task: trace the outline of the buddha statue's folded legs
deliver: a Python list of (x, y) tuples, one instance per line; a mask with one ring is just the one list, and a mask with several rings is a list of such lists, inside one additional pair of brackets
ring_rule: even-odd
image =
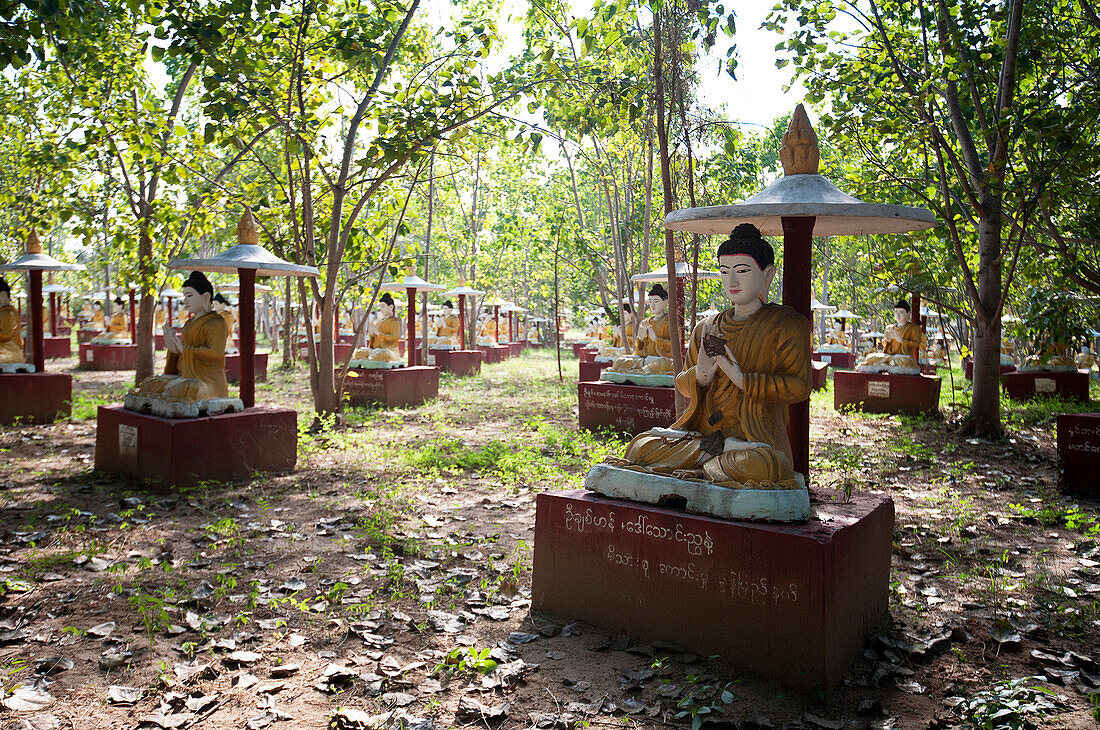
[(184, 402), (202, 400), (202, 382), (196, 379), (167, 374), (148, 377), (135, 389), (138, 395), (146, 397), (155, 397), (165, 401)]
[[(705, 437), (686, 433), (682, 436), (648, 432), (636, 436), (628, 446), (623, 459), (613, 461), (616, 465), (661, 474), (667, 474), (681, 478), (700, 479), (722, 486), (736, 488), (765, 486), (769, 488), (793, 488), (797, 486), (791, 461), (785, 454), (766, 444), (733, 438)], [(709, 440), (722, 449), (717, 455), (707, 449)]]

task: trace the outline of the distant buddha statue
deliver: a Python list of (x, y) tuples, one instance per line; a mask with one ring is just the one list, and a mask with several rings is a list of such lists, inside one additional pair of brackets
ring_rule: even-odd
[(676, 389), (689, 400), (686, 410), (668, 429), (652, 429), (633, 438), (622, 459), (610, 459), (608, 463), (630, 470), (667, 475), (682, 480), (704, 481), (721, 487), (775, 490), (806, 489), (792, 467), (792, 452), (786, 430), (789, 405), (806, 400), (811, 390), (810, 321), (790, 307), (766, 302), (765, 298), (775, 273), (773, 249), (752, 224), (740, 224), (716, 252), (723, 289), (732, 307), (701, 321), (693, 330), (683, 372), (676, 376)]
[(1077, 369), (1074, 357), (1070, 355), (1070, 348), (1058, 343), (1050, 343), (1041, 354), (1028, 356), (1023, 364), (1017, 369), (1021, 372), (1069, 372)]
[(1075, 362), (1077, 368), (1083, 370), (1090, 370), (1096, 366), (1096, 358), (1087, 345), (1081, 347), (1080, 351), (1076, 357)]
[(88, 300), (85, 300), (78, 315), (78, 318), (82, 323), (87, 324), (91, 322), (93, 316), (93, 312), (91, 304)]
[(187, 402), (229, 398), (225, 369), (225, 344), (228, 334), (225, 321), (212, 307), (213, 286), (203, 273), (194, 270), (182, 286), (183, 307), (192, 314), (183, 328), (182, 336), (177, 336), (171, 326), (164, 326), (163, 333), (167, 357), (164, 374), (147, 377), (132, 393), (144, 398), (172, 402)]
[(497, 344), (497, 323), (490, 313), (483, 313), (479, 318), (479, 326), (476, 338), (476, 344), (479, 346), (493, 346)]
[(625, 348), (628, 342), (632, 344), (634, 340), (633, 331), (633, 310), (630, 303), (623, 303), (620, 313), (620, 324), (613, 330), (613, 346), (619, 348)]
[(128, 321), (124, 311), (124, 302), (120, 297), (116, 297), (114, 301), (116, 309), (104, 333), (91, 340), (91, 344), (110, 345), (128, 345), (132, 343)]
[(458, 339), (459, 325), (459, 319), (454, 313), (454, 307), (452, 301), (448, 300), (442, 306), (442, 313), (436, 320), (433, 327), (433, 332), (428, 341), (429, 346), (438, 349), (459, 349)]
[(92, 329), (103, 332), (105, 329), (105, 316), (103, 307), (100, 302), (96, 301), (93, 305), (93, 310), (91, 322)]
[(220, 292), (213, 297), (212, 303), (213, 311), (223, 318), (227, 329), (227, 334), (224, 352), (234, 354), (238, 351), (233, 342), (232, 334), (234, 330), (235, 322), (235, 318), (230, 306), (229, 302)]
[(918, 358), (920, 351), (925, 347), (926, 339), (919, 325), (910, 321), (911, 308), (908, 302), (899, 299), (894, 308), (895, 322), (887, 327), (883, 339), (882, 351), (870, 353), (857, 363), (856, 368), (857, 372), (870, 373), (885, 372), (889, 373), (914, 375), (920, 373)]
[(668, 316), (668, 293), (661, 284), (657, 283), (651, 288), (647, 298), (647, 303), (652, 314), (640, 324), (632, 355), (626, 355), (616, 358), (609, 371), (626, 374), (661, 375), (672, 375), (672, 359), (671, 329)]
[(393, 366), (400, 365), (402, 361), (399, 345), (402, 332), (401, 321), (395, 316), (396, 308), (393, 298), (389, 293), (384, 293), (378, 302), (380, 317), (369, 325), (368, 347), (356, 349), (351, 360), (357, 361), (366, 367), (376, 366)]
[(166, 312), (164, 307), (162, 304), (158, 303), (155, 310), (154, 323), (156, 329), (164, 326), (166, 319)]
[(24, 354), (19, 311), (11, 304), (10, 295), (10, 286), (4, 278), (0, 276), (0, 363), (26, 363)]

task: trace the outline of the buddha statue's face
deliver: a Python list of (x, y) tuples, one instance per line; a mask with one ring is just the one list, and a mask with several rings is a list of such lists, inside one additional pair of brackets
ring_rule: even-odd
[(453, 313), (453, 308), (446, 304), (442, 306), (442, 315), (445, 317), (450, 317)]
[(898, 307), (893, 310), (894, 312), (895, 322), (896, 326), (901, 327), (910, 322), (910, 312), (902, 307)]
[(203, 314), (212, 310), (211, 301), (211, 295), (208, 293), (200, 293), (195, 289), (191, 287), (183, 287), (182, 291), (183, 295), (183, 306), (190, 314), (195, 315)]
[(725, 294), (733, 305), (743, 305), (764, 299), (775, 273), (774, 265), (762, 269), (753, 257), (745, 254), (737, 254), (719, 257), (719, 270)]
[(227, 307), (224, 303), (215, 300), (213, 303), (213, 310), (219, 313), (222, 313), (226, 311)]
[(395, 316), (395, 305), (382, 301), (380, 301), (380, 313), (383, 318), (387, 318)]
[(647, 302), (650, 309), (654, 315), (661, 315), (667, 313), (668, 301), (656, 294), (652, 294), (647, 297)]

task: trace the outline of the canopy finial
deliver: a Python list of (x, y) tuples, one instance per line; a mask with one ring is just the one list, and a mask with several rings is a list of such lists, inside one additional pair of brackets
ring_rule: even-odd
[(782, 146), (779, 152), (785, 175), (806, 174), (819, 174), (819, 154), (818, 139), (802, 103), (796, 106), (789, 126), (782, 138)]
[(28, 254), (38, 254), (42, 253), (42, 245), (36, 230), (32, 229), (27, 239), (25, 252)]
[(250, 206), (245, 206), (245, 210), (237, 227), (238, 243), (248, 245), (258, 245), (259, 241), (259, 232), (258, 221), (252, 212)]

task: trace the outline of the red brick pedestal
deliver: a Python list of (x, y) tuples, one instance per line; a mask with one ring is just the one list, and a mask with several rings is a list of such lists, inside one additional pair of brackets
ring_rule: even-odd
[[(344, 391), (352, 405), (365, 405), (378, 403), (388, 407), (398, 407), (422, 404), (427, 400), (438, 396), (439, 386), (439, 367), (415, 366), (386, 369), (350, 369), (347, 377), (344, 382)], [(358, 377), (352, 377), (353, 371)]]
[[(965, 378), (969, 380), (973, 380), (973, 362), (970, 358), (963, 359), (964, 372)], [(999, 365), (999, 371), (1001, 375), (1015, 371), (1015, 366), (1009, 365)]]
[(838, 410), (849, 407), (868, 412), (917, 414), (938, 411), (941, 385), (941, 377), (921, 375), (867, 374), (846, 370), (838, 370), (833, 373), (834, 408)]
[(494, 346), (478, 346), (478, 350), (483, 354), (483, 363), (497, 363), (502, 362), (511, 354), (508, 346), (496, 345)]
[(675, 396), (673, 387), (652, 387), (603, 382), (582, 381), (578, 385), (579, 426), (590, 431), (607, 428), (634, 436), (653, 427), (668, 427), (675, 419)]
[(131, 370), (136, 369), (137, 352), (137, 345), (105, 345), (79, 344), (79, 363), (80, 367), (91, 370)]
[(598, 353), (598, 350), (590, 347), (584, 347), (579, 352), (579, 358), (581, 362), (593, 362)]
[(0, 373), (0, 423), (9, 424), (16, 422), (25, 423), (49, 423), (58, 418), (67, 418), (71, 414), (72, 378), (69, 374), (51, 373)]
[(517, 357), (522, 355), (524, 344), (518, 341), (506, 343), (509, 349), (509, 356), (513, 357)]
[(226, 481), (247, 478), (254, 472), (292, 470), (296, 463), (297, 420), (295, 411), (281, 408), (251, 408), (239, 413), (189, 419), (170, 419), (128, 411), (117, 405), (98, 408), (95, 465), (97, 471), (128, 474), (140, 480), (165, 487), (194, 485), (202, 481)]
[(1001, 375), (1001, 382), (1006, 393), (1013, 398), (1019, 400), (1026, 400), (1038, 397), (1056, 396), (1068, 400), (1089, 401), (1089, 376), (1087, 371), (1053, 372), (1038, 372), (1022, 373), (1017, 371)]
[(834, 369), (850, 369), (854, 368), (858, 357), (854, 354), (849, 352), (837, 353), (830, 353), (826, 352), (822, 353), (814, 352), (813, 357), (814, 361), (824, 362)]
[(43, 339), (43, 350), (45, 358), (49, 359), (66, 358), (71, 357), (71, 341), (69, 337), (55, 337), (45, 336)]
[(581, 361), (579, 364), (579, 382), (594, 381), (600, 381), (600, 375), (604, 369), (610, 367), (613, 363), (607, 362)]
[(638, 639), (673, 641), (703, 656), (719, 655), (720, 660), (805, 692), (830, 691), (859, 654), (865, 641), (887, 615), (894, 508), (890, 497), (857, 491), (849, 503), (833, 503), (836, 492), (823, 492), (810, 521), (802, 525), (782, 525), (721, 520), (577, 491), (539, 494), (537, 500), (531, 607), (570, 621), (579, 619)]
[(1087, 414), (1065, 414), (1057, 416), (1057, 445), (1063, 486), (1067, 491), (1076, 492), (1100, 497), (1100, 412)]
[(154, 349), (157, 351), (161, 351), (165, 350), (164, 335), (162, 334), (154, 334)]
[[(240, 361), (241, 359), (239, 354), (227, 354), (225, 357), (225, 368), (227, 381), (231, 383), (239, 383), (240, 379)], [(255, 382), (266, 382), (267, 378), (268, 353), (254, 353), (254, 376)]]
[[(354, 350), (354, 346), (349, 344), (334, 343), (333, 347), (334, 353), (334, 363), (343, 363)], [(307, 357), (307, 346), (301, 346), (299, 350), (300, 357), (304, 358)], [(319, 344), (315, 344), (315, 353), (319, 351)]]
[(823, 388), (827, 385), (828, 364), (820, 361), (812, 361), (812, 388), (815, 390)]
[(587, 346), (580, 343), (572, 343), (572, 348), (574, 356), (580, 357), (580, 351)]
[(431, 350), (435, 357), (436, 366), (443, 372), (461, 376), (472, 376), (480, 373), (484, 354), (478, 350)]

